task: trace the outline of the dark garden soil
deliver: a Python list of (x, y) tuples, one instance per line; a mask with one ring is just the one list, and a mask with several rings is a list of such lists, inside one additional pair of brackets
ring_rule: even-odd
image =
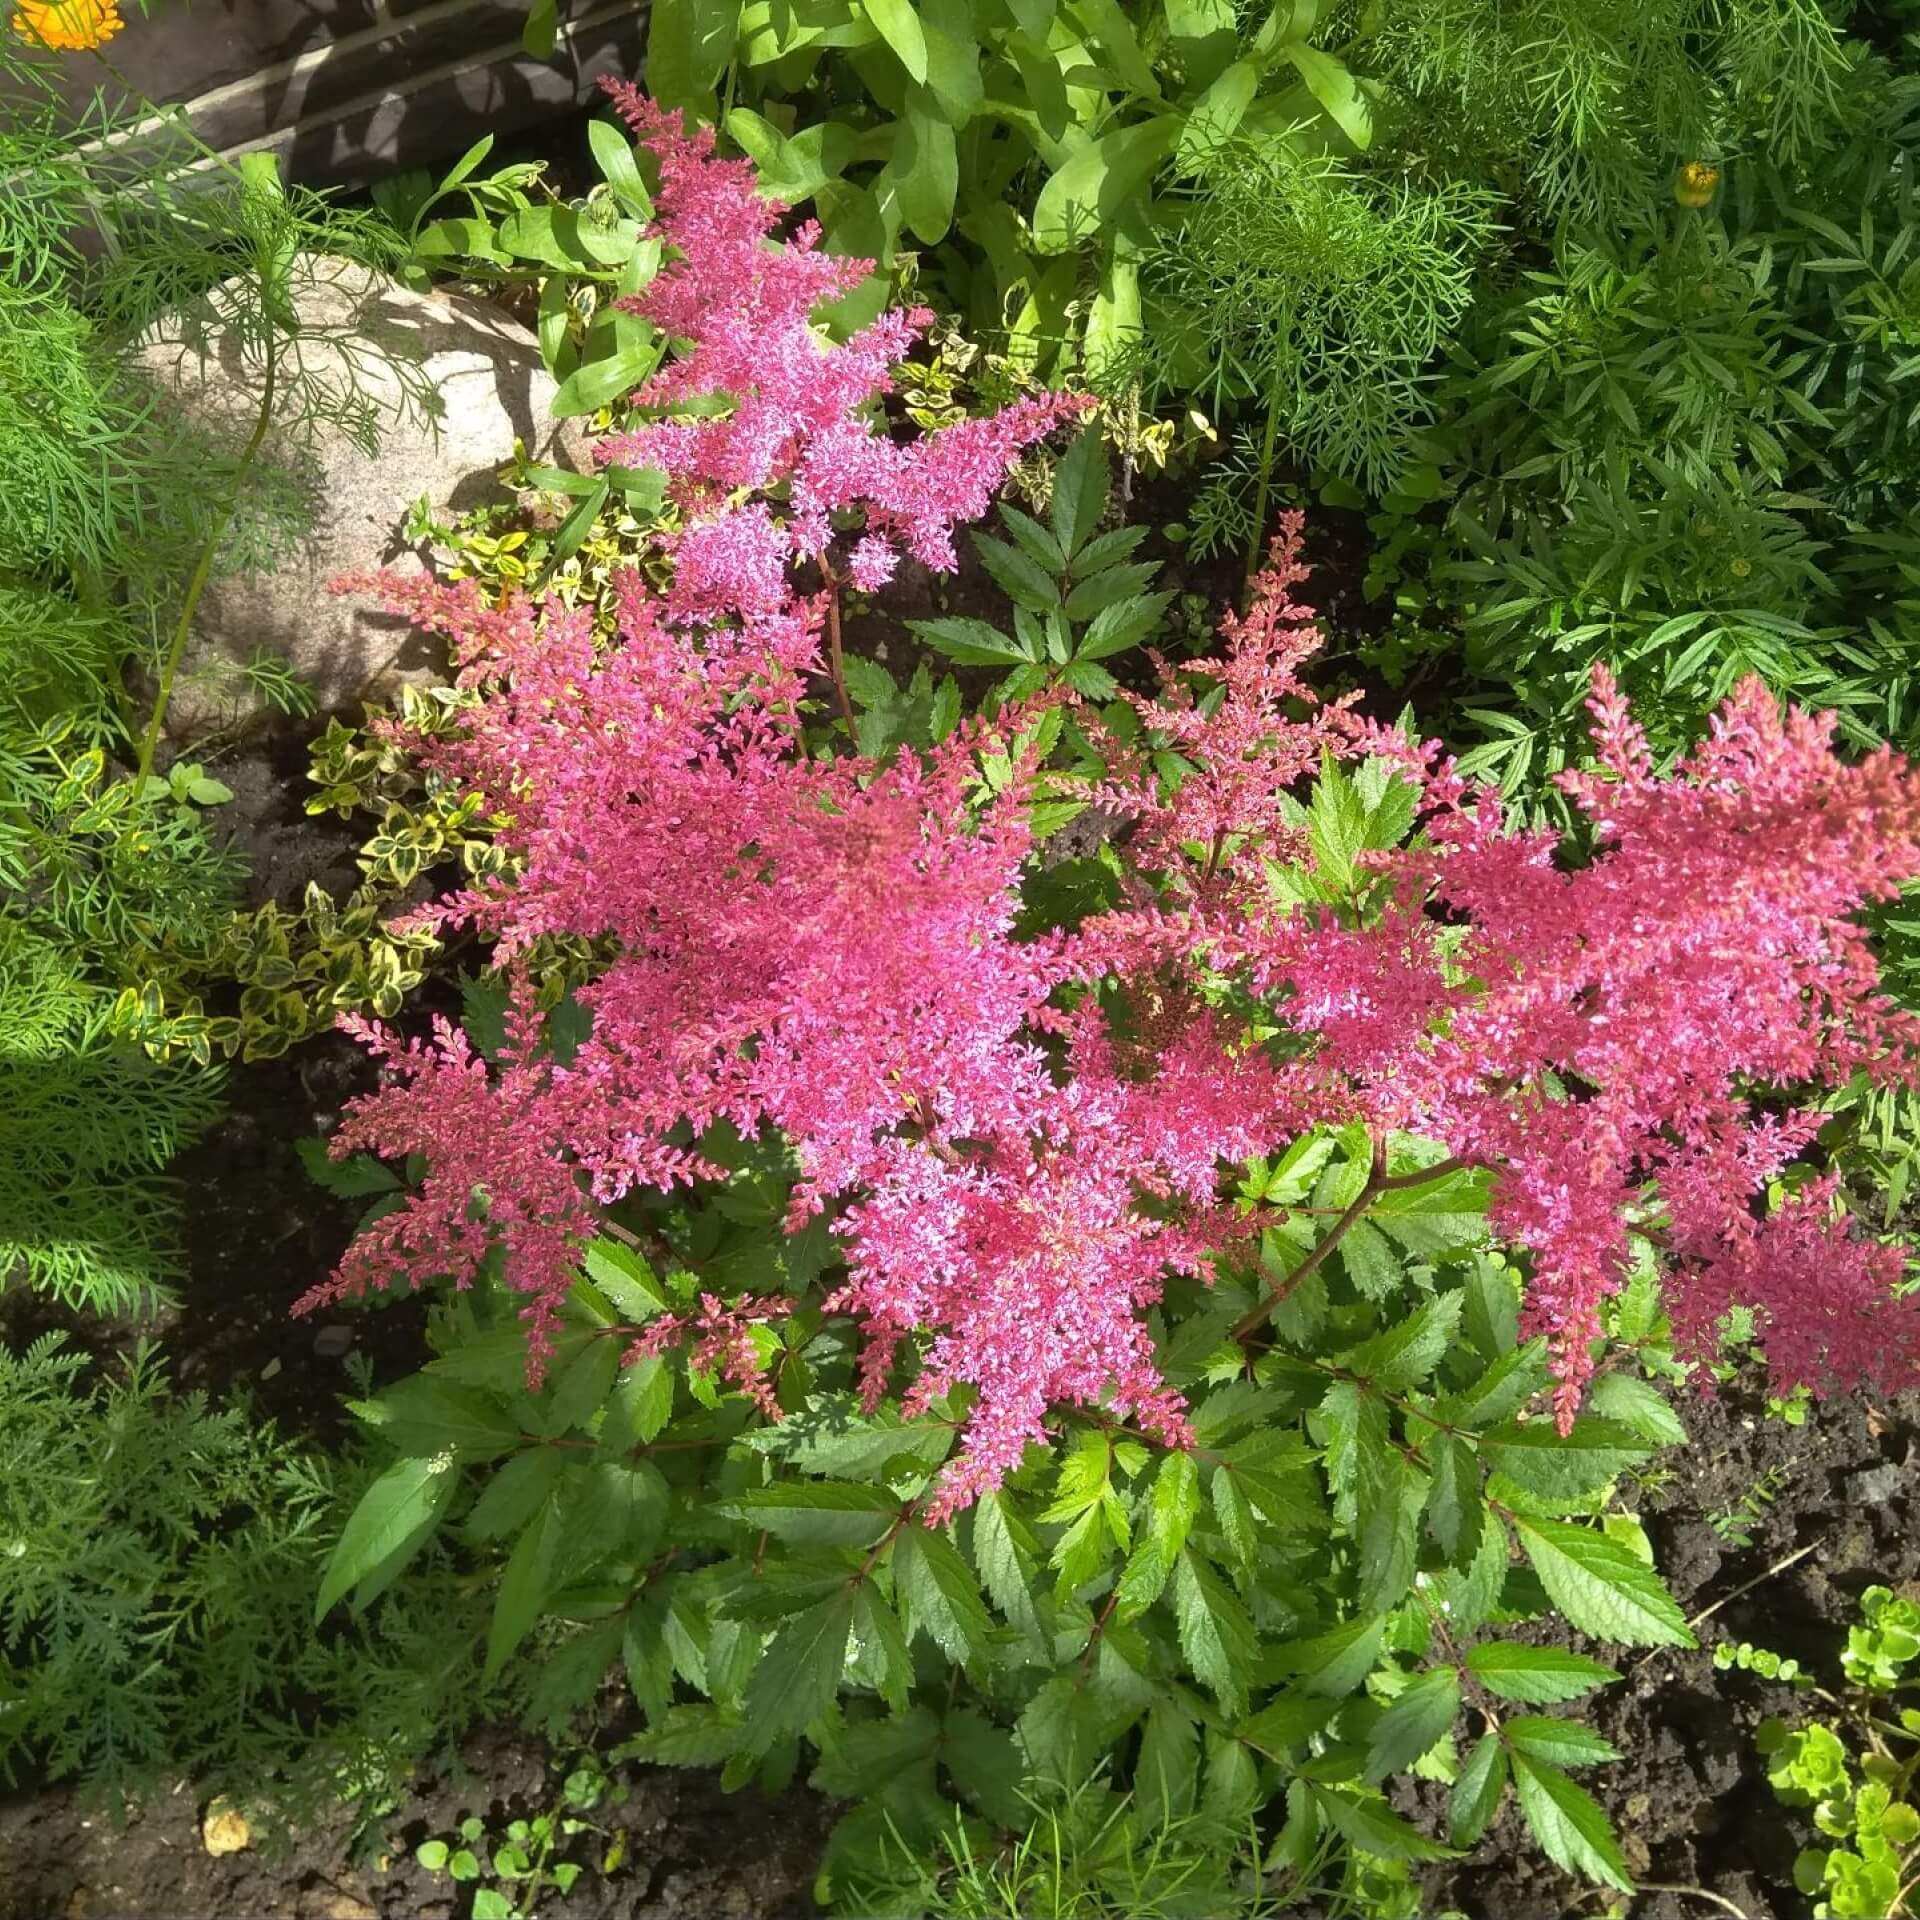
[[(1717, 1635), (1769, 1647), (1830, 1680), (1860, 1590), (1920, 1579), (1920, 1401), (1884, 1408), (1837, 1400), (1790, 1428), (1747, 1389), (1682, 1406), (1694, 1436), (1674, 1479), (1638, 1490), (1658, 1560), (1706, 1648), (1643, 1658), (1598, 1702), (1597, 1723), (1626, 1757), (1591, 1780), (1618, 1823), (1632, 1868), (1650, 1885), (1631, 1908), (1636, 1920), (1685, 1920), (1733, 1910), (1748, 1920), (1802, 1920), (1810, 1907), (1791, 1887), (1791, 1861), (1809, 1833), (1771, 1798), (1751, 1737), (1762, 1717), (1793, 1710), (1797, 1696), (1742, 1672), (1715, 1673), (1708, 1651)], [(215, 1857), (202, 1841), (203, 1806), (189, 1782), (155, 1798), (123, 1824), (64, 1790), (22, 1786), (0, 1800), (0, 1920), (467, 1920), (472, 1892), (418, 1866), (412, 1848), (477, 1814), (494, 1834), (552, 1802), (554, 1756), (537, 1740), (491, 1731), (465, 1743), (459, 1776), (424, 1781), (406, 1805), (357, 1836), (345, 1807), (286, 1840)], [(188, 1280), (166, 1344), (176, 1377), (217, 1397), (241, 1392), (292, 1433), (326, 1442), (339, 1437), (347, 1352), (364, 1354), (382, 1382), (420, 1364), (424, 1313), (416, 1302), (290, 1319), (289, 1303), (330, 1271), (352, 1232), (356, 1208), (315, 1188), (298, 1159), (297, 1142), (331, 1127), (343, 1102), (372, 1081), (359, 1050), (328, 1036), (272, 1063), (233, 1070), (225, 1118), (179, 1167), (187, 1196)], [(540, 1920), (795, 1920), (814, 1911), (809, 1890), (832, 1809), (802, 1788), (778, 1798), (723, 1793), (707, 1775), (629, 1770), (624, 1801), (598, 1818), (627, 1835), (614, 1872), (585, 1871), (568, 1898), (542, 1897)], [(285, 736), (258, 742), (219, 762), (257, 897), (295, 898), (310, 877), (338, 889), (352, 882), (351, 833), (304, 817), (305, 745)], [(1427, 1908), (1501, 1920), (1595, 1915), (1603, 1903), (1545, 1863), (1509, 1816), (1467, 1861), (1432, 1871)], [(899, 615), (973, 607), (981, 587), (969, 566), (938, 601), (931, 583), (903, 580), (885, 625), (854, 615), (848, 641), (907, 678), (915, 661), (900, 656)], [(1238, 575), (1232, 567), (1186, 570), (1171, 583), (1218, 606)], [(1438, 1831), (1443, 1795), (1422, 1786), (1403, 1809)], [(98, 1328), (80, 1331), (97, 1351), (112, 1343)]]

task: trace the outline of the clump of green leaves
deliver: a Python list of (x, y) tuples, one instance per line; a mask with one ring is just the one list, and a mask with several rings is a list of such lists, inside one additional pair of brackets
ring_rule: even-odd
[[(1117, 691), (1117, 683), (1102, 662), (1137, 646), (1156, 632), (1173, 594), (1149, 589), (1158, 567), (1132, 558), (1149, 530), (1136, 524), (1100, 531), (1108, 510), (1111, 485), (1106, 445), (1097, 429), (1082, 433), (1054, 470), (1048, 525), (1003, 500), (997, 510), (1010, 540), (977, 533), (971, 537), (981, 563), (1012, 604), (1012, 636), (977, 618), (910, 619), (909, 630), (944, 656), (966, 666), (1007, 669), (992, 690), (997, 702), (1020, 700), (1056, 683), (1092, 700), (1105, 701)], [(875, 750), (862, 738), (862, 752)]]
[(1854, 1692), (1843, 1698), (1820, 1694), (1831, 1716), (1797, 1725), (1776, 1718), (1763, 1723), (1756, 1736), (1776, 1795), (1790, 1806), (1809, 1809), (1816, 1832), (1831, 1845), (1811, 1845), (1800, 1853), (1793, 1868), (1796, 1886), (1813, 1900), (1816, 1920), (1897, 1920), (1918, 1912), (1912, 1900), (1920, 1858), (1920, 1709), (1898, 1705), (1890, 1696), (1920, 1685), (1907, 1671), (1920, 1657), (1920, 1606), (1883, 1586), (1874, 1586), (1861, 1595), (1862, 1622), (1851, 1628), (1841, 1664)]
[(527, 1818), (508, 1819), (493, 1833), (481, 1816), (467, 1816), (453, 1835), (432, 1837), (416, 1845), (413, 1857), (432, 1874), (444, 1873), (456, 1884), (473, 1884), (469, 1920), (530, 1920), (546, 1891), (565, 1899), (583, 1873), (596, 1869), (605, 1876), (617, 1872), (625, 1856), (625, 1832), (612, 1831), (587, 1816), (614, 1808), (628, 1796), (625, 1783), (611, 1780), (595, 1755), (589, 1754), (566, 1774), (549, 1809)]
[(389, 1793), (417, 1761), (490, 1704), (474, 1677), (474, 1609), (439, 1560), (416, 1561), (410, 1582), (350, 1626), (316, 1638), (310, 1628), (312, 1588), (364, 1480), (355, 1468), (293, 1446), (238, 1405), (214, 1410), (203, 1395), (174, 1390), (154, 1349), (143, 1345), (120, 1367), (101, 1369), (50, 1334), (19, 1354), (0, 1349), (0, 1767), (12, 1779), (27, 1767), (123, 1801), (181, 1770), (260, 1802), (297, 1806), (315, 1796)]
[[(1602, 1659), (1508, 1631), (1555, 1611), (1601, 1643), (1688, 1645), (1691, 1636), (1610, 1490), (1672, 1435), (1665, 1402), (1626, 1375), (1563, 1437), (1545, 1413), (1546, 1353), (1517, 1334), (1518, 1275), (1485, 1248), (1481, 1182), (1459, 1172), (1390, 1191), (1287, 1296), (1259, 1339), (1233, 1332), (1267, 1287), (1254, 1271), (1174, 1288), (1154, 1322), (1160, 1365), (1192, 1401), (1196, 1446), (1172, 1451), (1095, 1414), (1064, 1414), (1056, 1441), (950, 1525), (928, 1525), (922, 1512), (965, 1408), (860, 1408), (847, 1329), (821, 1309), (837, 1267), (828, 1233), (785, 1234), (792, 1170), (773, 1147), (706, 1138), (734, 1175), (689, 1195), (623, 1201), (588, 1250), (541, 1388), (529, 1390), (511, 1296), (491, 1281), (435, 1308), (437, 1359), (356, 1409), (388, 1463), (345, 1528), (320, 1592), (321, 1611), (381, 1588), (432, 1541), (458, 1542), (495, 1593), (486, 1675), (534, 1656), (535, 1716), (559, 1724), (618, 1672), (646, 1723), (623, 1755), (775, 1787), (800, 1774), (849, 1805), (823, 1866), (823, 1892), (857, 1910), (883, 1888), (994, 1884), (1076, 1796), (1116, 1794), (1092, 1825), (1129, 1861), (1190, 1862), (1200, 1844), (1231, 1857), (1251, 1823), (1273, 1808), (1267, 1884), (1295, 1902), (1358, 1871), (1393, 1876), (1477, 1841), (1509, 1794), (1550, 1859), (1617, 1887), (1629, 1881), (1603, 1811), (1574, 1775), (1613, 1757), (1604, 1738), (1544, 1709), (1583, 1698), (1618, 1676)], [(682, 1352), (619, 1363), (650, 1320), (747, 1281), (786, 1288), (793, 1311), (752, 1329), (783, 1412), (777, 1421)], [(1261, 1260), (1276, 1273), (1296, 1265), (1369, 1177), (1373, 1145), (1358, 1131), (1316, 1134), (1244, 1175), (1246, 1203), (1299, 1210), (1266, 1235)], [(1385, 1782), (1408, 1770), (1451, 1786), (1451, 1822), (1439, 1835), (1412, 1826), (1387, 1804)]]

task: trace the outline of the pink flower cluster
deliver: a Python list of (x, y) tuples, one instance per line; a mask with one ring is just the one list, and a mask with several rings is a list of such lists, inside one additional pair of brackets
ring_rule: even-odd
[[(518, 875), (451, 895), (426, 917), (476, 926), (511, 970), (544, 935), (579, 936), (614, 956), (581, 995), (593, 1030), (563, 1067), (522, 1012), (494, 1072), (444, 1025), (424, 1044), (366, 1029), (392, 1080), (351, 1114), (339, 1146), (426, 1156), (422, 1190), (358, 1241), (318, 1300), (407, 1279), (468, 1278), (493, 1247), (525, 1300), (535, 1365), (602, 1202), (716, 1173), (682, 1143), (718, 1122), (785, 1137), (798, 1161), (795, 1216), (829, 1210), (847, 1269), (827, 1305), (861, 1324), (869, 1399), (902, 1384), (910, 1407), (964, 1384), (974, 1395), (967, 1438), (934, 1503), (944, 1514), (1000, 1480), (1061, 1404), (1105, 1404), (1173, 1445), (1188, 1437), (1181, 1405), (1156, 1373), (1144, 1318), (1172, 1272), (1198, 1276), (1249, 1224), (1221, 1206), (1222, 1174), (1324, 1122), (1416, 1132), (1492, 1172), (1494, 1224), (1531, 1257), (1531, 1321), (1552, 1336), (1564, 1418), (1578, 1401), (1601, 1300), (1621, 1282), (1635, 1230), (1665, 1245), (1679, 1331), (1700, 1350), (1729, 1304), (1756, 1306), (1781, 1380), (1920, 1379), (1920, 1317), (1890, 1296), (1900, 1257), (1846, 1235), (1823, 1182), (1768, 1216), (1754, 1198), (1811, 1138), (1806, 1116), (1754, 1117), (1753, 1093), (1914, 1069), (1920, 1026), (1882, 997), (1855, 910), (1920, 870), (1920, 779), (1888, 752), (1844, 766), (1824, 725), (1743, 686), (1693, 756), (1663, 779), (1609, 682), (1595, 683), (1597, 770), (1565, 781), (1592, 830), (1589, 852), (1511, 825), (1440, 756), (1314, 697), (1298, 673), (1320, 638), (1302, 605), (1297, 515), (1215, 660), (1163, 673), (1159, 695), (1135, 698), (1142, 748), (1120, 746), (1086, 797), (1124, 820), (1129, 899), (1066, 935), (1019, 930), (1034, 765), (983, 781), (1030, 715), (966, 724), (930, 752), (818, 759), (801, 736), (800, 695), (818, 663), (820, 607), (786, 584), (798, 525), (859, 497), (872, 527), (927, 557), (1041, 416), (960, 443), (994, 452), (925, 496), (902, 478), (937, 464), (844, 425), (910, 335), (890, 321), (831, 353), (811, 338), (806, 312), (846, 274), (805, 245), (768, 250), (748, 176), (625, 101), (663, 160), (663, 217), (684, 257), (648, 297), (660, 322), (694, 345), (655, 397), (729, 392), (732, 415), (647, 428), (619, 454), (668, 464), (711, 545), (682, 539), (671, 597), (625, 581), (618, 646), (598, 648), (586, 617), (412, 580), (381, 583), (394, 609), (453, 636), (479, 702), (466, 735), (420, 742), (424, 762), (505, 813)], [(1271, 872), (1313, 856), (1288, 802), (1326, 757), (1385, 757), (1415, 792), (1423, 832), (1369, 859), (1370, 914), (1289, 907)], [(644, 1349), (691, 1334), (703, 1363), (757, 1393), (752, 1325), (792, 1303), (706, 1297), (693, 1321), (660, 1324)], [(1222, 975), (1262, 1000), (1281, 1039), (1261, 1045), (1212, 1009)], [(1148, 748), (1193, 768), (1169, 791)], [(784, 525), (762, 496), (786, 489)]]
[[(687, 618), (768, 612), (783, 602), (787, 565), (805, 559), (867, 591), (892, 578), (902, 549), (936, 571), (954, 567), (952, 528), (982, 516), (1021, 451), (1085, 408), (1081, 399), (1048, 394), (901, 444), (888, 435), (873, 406), (932, 315), (924, 310), (889, 310), (843, 343), (830, 345), (813, 323), (814, 310), (862, 284), (874, 263), (822, 253), (817, 223), (805, 222), (784, 244), (767, 244), (784, 208), (757, 193), (751, 162), (714, 159), (712, 130), (683, 133), (679, 114), (663, 111), (627, 82), (606, 80), (606, 89), (660, 165), (657, 234), (676, 256), (639, 296), (619, 302), (686, 348), (633, 397), (642, 407), (666, 410), (720, 401), (722, 411), (663, 420), (603, 439), (595, 450), (602, 461), (664, 470), (683, 516), (669, 609)], [(851, 521), (861, 531), (843, 557), (833, 554), (837, 523)], [(782, 494), (784, 514), (770, 512), (766, 496)]]

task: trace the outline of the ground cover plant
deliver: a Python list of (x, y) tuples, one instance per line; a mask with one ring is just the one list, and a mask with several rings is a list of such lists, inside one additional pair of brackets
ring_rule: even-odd
[[(630, 1753), (776, 1784), (799, 1769), (857, 1806), (835, 1833), (824, 1890), (857, 1902), (902, 1846), (909, 1876), (1105, 1775), (1148, 1827), (1205, 1818), (1224, 1837), (1278, 1803), (1265, 1864), (1288, 1896), (1477, 1839), (1509, 1790), (1550, 1858), (1618, 1886), (1627, 1869), (1597, 1805), (1571, 1775), (1612, 1752), (1577, 1722), (1511, 1710), (1579, 1698), (1616, 1669), (1499, 1631), (1549, 1610), (1605, 1643), (1690, 1645), (1688, 1626), (1607, 1506), (1610, 1485), (1677, 1432), (1633, 1364), (1608, 1365), (1603, 1310), (1640, 1260), (1659, 1258), (1677, 1350), (1705, 1362), (1736, 1305), (1786, 1391), (1914, 1378), (1920, 1322), (1896, 1291), (1902, 1260), (1844, 1219), (1832, 1177), (1791, 1170), (1819, 1115), (1751, 1108), (1747, 1090), (1909, 1070), (1915, 1025), (1881, 994), (1855, 910), (1913, 870), (1920, 791), (1888, 752), (1848, 767), (1820, 721), (1745, 685), (1668, 776), (1604, 674), (1592, 693), (1597, 770), (1564, 779), (1583, 837), (1517, 827), (1439, 751), (1313, 695), (1301, 671), (1317, 644), (1291, 520), (1217, 654), (1099, 704), (1065, 684), (968, 720), (950, 680), (881, 739), (851, 715), (838, 596), (885, 582), (904, 550), (937, 567), (1022, 449), (1086, 410), (1051, 396), (910, 441), (883, 437), (863, 410), (922, 322), (896, 311), (826, 348), (807, 315), (865, 272), (796, 237), (773, 248), (752, 173), (630, 91), (619, 101), (659, 160), (665, 265), (637, 307), (678, 345), (638, 403), (667, 413), (602, 444), (607, 461), (662, 469), (676, 511), (666, 592), (629, 575), (611, 647), (585, 608), (483, 599), (471, 584), (355, 582), (452, 638), (474, 706), (422, 753), (505, 815), (509, 867), (418, 916), (492, 941), (498, 986), (424, 1040), (363, 1028), (391, 1072), (334, 1141), (420, 1168), (311, 1302), (453, 1280), (436, 1361), (362, 1410), (396, 1457), (342, 1536), (320, 1605), (379, 1588), (445, 1528), (502, 1556), (487, 1665), (499, 1671), (549, 1612), (575, 1623), (549, 1657), (553, 1699), (585, 1698), (617, 1661), (648, 1723)], [(1105, 489), (1085, 456), (1060, 461), (1048, 520), (1012, 524), (1065, 570)], [(1417, 1766), (1453, 1789), (1439, 1834), (1396, 1814), (1382, 1787)], [(555, 1005), (535, 950), (559, 935), (606, 956)], [(1087, 809), (1110, 823), (1095, 851), (1046, 866), (1035, 851)]]

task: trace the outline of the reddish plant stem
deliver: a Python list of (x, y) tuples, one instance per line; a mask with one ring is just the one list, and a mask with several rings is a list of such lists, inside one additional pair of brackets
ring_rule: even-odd
[(1407, 1173), (1391, 1175), (1386, 1172), (1386, 1139), (1383, 1132), (1373, 1135), (1372, 1165), (1367, 1179), (1357, 1195), (1336, 1220), (1326, 1235), (1266, 1298), (1234, 1325), (1229, 1338), (1241, 1343), (1268, 1320), (1281, 1303), (1323, 1264), (1381, 1193), (1421, 1185), (1460, 1170), (1465, 1163), (1455, 1156)]
[(856, 732), (856, 723), (845, 677), (840, 607), (839, 580), (822, 561), (822, 569), (827, 591), (827, 613), (826, 618), (830, 669), (838, 704), (850, 734)]

